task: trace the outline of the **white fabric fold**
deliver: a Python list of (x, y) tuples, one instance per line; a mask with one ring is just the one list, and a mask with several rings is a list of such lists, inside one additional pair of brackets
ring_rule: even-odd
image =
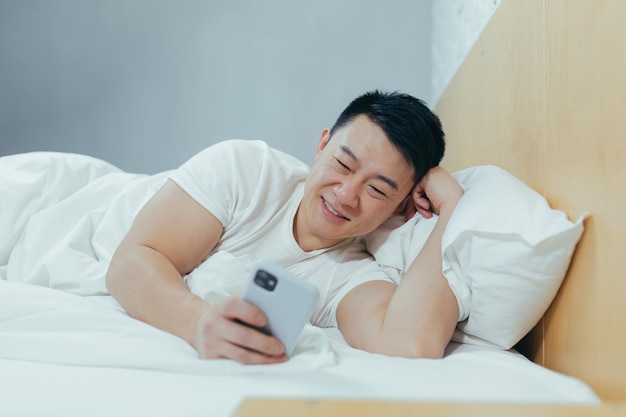
[(230, 360), (200, 360), (193, 348), (180, 338), (129, 317), (111, 296), (84, 297), (48, 288), (0, 280), (0, 358), (53, 364), (150, 370), (189, 374), (210, 374), (289, 373), (305, 371), (335, 364), (336, 360), (328, 339), (321, 329), (311, 326), (306, 326), (289, 361), (273, 365), (246, 365)]

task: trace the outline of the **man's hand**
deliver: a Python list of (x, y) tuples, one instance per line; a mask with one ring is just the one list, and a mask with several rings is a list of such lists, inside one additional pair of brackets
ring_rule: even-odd
[(265, 334), (254, 328), (264, 326), (268, 320), (264, 313), (253, 305), (238, 297), (233, 297), (212, 304), (208, 310), (199, 317), (197, 325), (197, 333), (195, 347), (201, 358), (206, 359), (225, 358), (248, 364), (268, 364), (284, 362), (288, 359), (284, 352), (284, 347), (280, 341), (274, 337)]
[(433, 214), (439, 214), (444, 207), (449, 203), (454, 207), (464, 193), (463, 189), (445, 169), (438, 166), (428, 171), (428, 172), (416, 186), (412, 193), (413, 204), (407, 204), (405, 215), (406, 220), (410, 219), (416, 212), (421, 214), (425, 218), (431, 218)]

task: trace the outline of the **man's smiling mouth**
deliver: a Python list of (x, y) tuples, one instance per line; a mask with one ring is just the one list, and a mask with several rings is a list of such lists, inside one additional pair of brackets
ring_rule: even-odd
[(324, 204), (327, 210), (334, 215), (345, 220), (351, 220), (346, 217), (340, 214), (334, 210), (324, 198), (322, 198)]

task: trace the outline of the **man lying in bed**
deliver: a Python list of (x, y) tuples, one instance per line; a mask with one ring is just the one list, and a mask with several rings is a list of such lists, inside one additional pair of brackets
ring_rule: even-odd
[[(405, 94), (373, 92), (356, 98), (341, 114), (332, 129), (323, 130), (311, 170), (306, 165), (257, 141), (227, 141), (207, 148), (180, 167), (137, 215), (130, 229), (113, 256), (106, 279), (108, 289), (130, 315), (182, 338), (196, 348), (202, 358), (229, 358), (245, 363), (274, 363), (287, 360), (281, 342), (235, 320), (262, 327), (266, 319), (259, 309), (235, 296), (210, 304), (189, 291), (182, 278), (217, 251), (227, 251), (236, 257), (250, 254), (278, 263), (317, 285), (322, 299), (312, 317), (313, 325), (338, 327), (350, 345), (369, 351), (407, 357), (441, 357), (458, 320), (458, 305), (441, 271), (441, 236), (451, 214), (464, 191), (438, 164), (443, 156), (444, 140), (440, 122), (421, 101)], [(416, 211), (427, 217), (438, 213), (438, 224), (399, 286), (392, 283), (366, 251), (359, 237), (372, 231), (395, 214), (413, 215)]]

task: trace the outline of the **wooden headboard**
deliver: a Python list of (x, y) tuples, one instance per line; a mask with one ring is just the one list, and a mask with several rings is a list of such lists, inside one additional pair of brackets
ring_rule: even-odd
[(606, 401), (625, 401), (626, 397), (626, 26), (626, 0), (503, 0), (436, 107), (447, 135), (447, 148), (443, 166), (452, 171), (478, 164), (495, 164), (507, 170), (544, 195), (553, 207), (565, 211), (573, 221), (586, 210), (591, 213), (562, 288), (543, 319), (518, 347), (525, 354), (542, 366), (583, 379)]

